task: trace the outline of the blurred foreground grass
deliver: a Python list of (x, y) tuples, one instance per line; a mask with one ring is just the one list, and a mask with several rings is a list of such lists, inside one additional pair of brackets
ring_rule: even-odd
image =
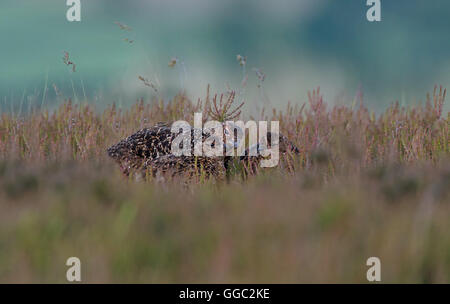
[(361, 104), (353, 108), (338, 106), (328, 109), (319, 93), (315, 91), (306, 107), (289, 106), (285, 111), (274, 111), (268, 115), (262, 113), (260, 119), (279, 119), (281, 129), (301, 150), (300, 155), (275, 169), (261, 170), (257, 176), (244, 179), (238, 173), (227, 183), (208, 182), (183, 186), (174, 183), (134, 182), (122, 177), (117, 167), (105, 154), (106, 147), (140, 128), (162, 121), (189, 119), (201, 107), (181, 95), (165, 105), (161, 102), (139, 103), (127, 111), (111, 107), (100, 113), (87, 104), (81, 107), (66, 103), (53, 112), (37, 111), (21, 116), (3, 113), (0, 122), (0, 282), (65, 282), (67, 257), (76, 256), (82, 261), (82, 282), (217, 283), (291, 283), (322, 282), (333, 283), (366, 282), (366, 260), (373, 256), (381, 258), (382, 282), (450, 282), (450, 201), (449, 114), (442, 113), (442, 93), (435, 92), (425, 106), (404, 109), (395, 104), (377, 117)]

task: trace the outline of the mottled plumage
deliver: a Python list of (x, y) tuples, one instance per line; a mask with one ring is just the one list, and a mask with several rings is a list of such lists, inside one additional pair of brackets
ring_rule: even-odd
[[(137, 178), (148, 176), (149, 174), (154, 177), (186, 177), (190, 178), (197, 177), (223, 179), (234, 157), (178, 156), (173, 155), (171, 150), (173, 140), (181, 133), (172, 133), (170, 127), (166, 124), (158, 124), (152, 127), (140, 130), (110, 147), (107, 151), (109, 156), (118, 162), (123, 173), (128, 176), (131, 172), (135, 173)], [(256, 169), (263, 158), (261, 155), (255, 156), (250, 156), (250, 149), (255, 149), (258, 154), (261, 146), (257, 145), (245, 151), (245, 155), (238, 159), (248, 173), (255, 173)], [(295, 153), (299, 153), (298, 148), (284, 136), (280, 134), (279, 141), (279, 150), (280, 154), (284, 154), (288, 152)], [(195, 129), (191, 129), (191, 152), (193, 155), (194, 145), (194, 133), (202, 131)], [(270, 148), (272, 133), (268, 131), (267, 136), (268, 145)], [(202, 142), (211, 135), (202, 132)]]
[[(182, 156), (178, 157), (173, 155), (171, 150), (173, 140), (181, 133), (172, 133), (169, 125), (160, 123), (152, 127), (140, 130), (107, 149), (108, 155), (114, 159), (120, 166), (123, 173), (128, 176), (133, 171), (143, 170), (148, 170), (150, 166), (154, 167), (154, 171), (158, 169), (162, 171), (174, 167), (176, 163), (179, 163), (179, 168), (184, 168), (187, 170), (194, 161), (194, 156)], [(220, 171), (220, 168), (216, 168), (206, 160), (208, 157), (202, 157), (200, 162), (204, 164), (205, 170), (211, 170)], [(195, 129), (191, 129), (191, 154), (193, 155), (195, 134), (202, 131)], [(202, 142), (211, 135), (202, 132)], [(212, 171), (209, 175), (215, 176)], [(223, 168), (223, 158), (220, 158), (222, 163)]]
[(171, 154), (171, 143), (176, 136), (167, 125), (158, 124), (158, 125), (140, 130), (107, 149), (108, 155), (118, 162), (124, 174), (128, 175), (130, 171), (141, 168), (144, 163), (147, 159), (155, 159), (162, 155)]

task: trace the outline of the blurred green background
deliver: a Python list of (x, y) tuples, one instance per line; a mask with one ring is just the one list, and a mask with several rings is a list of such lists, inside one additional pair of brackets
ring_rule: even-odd
[[(366, 101), (376, 110), (397, 99), (404, 103), (417, 103), (436, 84), (448, 85), (450, 81), (450, 17), (450, 2), (445, 0), (410, 0), (382, 1), (382, 22), (372, 23), (366, 21), (366, 0), (337, 1), (333, 0), (140, 0), (81, 0), (81, 22), (67, 22), (65, 1), (47, 0), (32, 1), (22, 0), (1, 0), (0, 7), (0, 104), (2, 111), (17, 107), (18, 103), (50, 106), (58, 101), (53, 83), (64, 97), (88, 98), (92, 103), (105, 104), (113, 101), (123, 104), (131, 103), (141, 96), (148, 98), (154, 95), (168, 99), (184, 88), (192, 98), (204, 97), (207, 84), (211, 83), (213, 91), (224, 91), (228, 87), (239, 89), (244, 74), (236, 59), (237, 54), (247, 56), (248, 83), (244, 96), (250, 106), (269, 105), (280, 106), (289, 102), (303, 102), (309, 89), (320, 85), (328, 102), (351, 101), (361, 87)], [(158, 84), (159, 90), (157, 94), (138, 81), (139, 74)], [(65, 50), (77, 65), (75, 74), (61, 61)], [(252, 68), (261, 68), (266, 75), (263, 85), (263, 93), (257, 86), (258, 80)], [(185, 71), (180, 67), (168, 68), (168, 61), (175, 55), (184, 63)], [(122, 31), (114, 21), (129, 25), (133, 31)], [(132, 39), (133, 43), (125, 42), (125, 38)]]

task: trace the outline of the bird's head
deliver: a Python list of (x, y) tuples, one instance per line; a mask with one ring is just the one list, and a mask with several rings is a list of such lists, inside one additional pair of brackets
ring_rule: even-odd
[(278, 142), (279, 150), (280, 153), (289, 153), (298, 154), (301, 152), (300, 151), (296, 145), (285, 136), (281, 133), (267, 132), (267, 138), (268, 146), (270, 147), (272, 141), (272, 137), (274, 136), (278, 136), (279, 138)]

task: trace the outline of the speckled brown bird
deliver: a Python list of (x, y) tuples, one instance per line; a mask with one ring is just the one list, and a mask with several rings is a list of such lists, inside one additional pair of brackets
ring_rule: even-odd
[[(123, 173), (127, 176), (134, 172), (137, 179), (144, 177), (150, 173), (153, 177), (163, 176), (172, 178), (177, 177), (186, 176), (190, 178), (197, 176), (201, 176), (206, 179), (210, 178), (223, 179), (233, 160), (233, 157), (179, 156), (174, 156), (171, 152), (171, 147), (173, 141), (179, 133), (172, 133), (168, 124), (160, 123), (152, 127), (140, 130), (107, 149), (109, 156), (113, 158), (120, 166)], [(245, 167), (253, 173), (258, 166), (263, 156), (250, 156), (249, 149), (247, 149), (244, 156), (238, 158)], [(298, 153), (298, 148), (284, 136), (280, 134), (279, 145), (279, 150), (282, 154), (287, 152)], [(191, 152), (193, 151), (194, 143), (194, 133), (201, 130), (191, 129)], [(270, 147), (272, 132), (267, 132), (267, 139)], [(211, 135), (202, 132), (202, 141)], [(257, 152), (259, 152), (259, 145), (256, 145)]]

